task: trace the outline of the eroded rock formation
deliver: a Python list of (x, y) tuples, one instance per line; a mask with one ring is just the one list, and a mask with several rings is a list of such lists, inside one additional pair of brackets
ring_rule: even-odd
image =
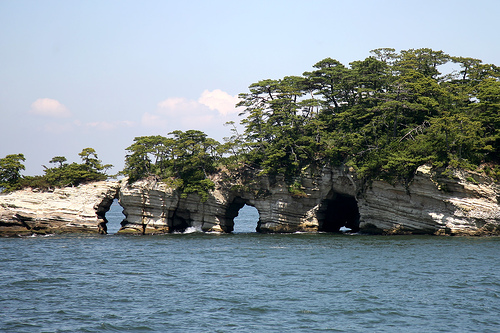
[(0, 196), (0, 235), (12, 235), (52, 232), (106, 232), (106, 214), (114, 198), (118, 198), (126, 216), (119, 233), (153, 234), (173, 232), (193, 228), (207, 232), (232, 232), (234, 225), (234, 219), (245, 204), (255, 207), (260, 212), (256, 230), (263, 233), (278, 232), (337, 232), (343, 226), (355, 231), (388, 234), (402, 234), (409, 233), (487, 235), (500, 234), (500, 185), (475, 173), (459, 171), (444, 176), (423, 165), (418, 170), (412, 182), (406, 186), (400, 184), (392, 185), (384, 181), (361, 182), (350, 171), (339, 168), (323, 170), (307, 175), (291, 186), (280, 177), (258, 176), (257, 172), (250, 169), (219, 173), (212, 178), (216, 186), (205, 201), (197, 194), (182, 195), (154, 177), (129, 184), (126, 180), (94, 183), (72, 188), (57, 189), (51, 192), (37, 192), (30, 189)]
[(49, 191), (42, 191), (30, 189), (26, 189), (7, 194), (0, 195), (0, 235), (12, 236), (17, 235), (25, 235), (35, 233), (91, 232), (106, 233), (106, 221), (105, 214), (109, 209), (114, 199), (117, 198), (121, 182), (115, 181), (101, 181), (73, 187), (60, 188)]
[(376, 181), (359, 196), (358, 201), (362, 218), (361, 227), (366, 230), (376, 228), (385, 233), (427, 233), (477, 235), (500, 234), (500, 185), (491, 179), (487, 179), (476, 173), (461, 171), (451, 172), (446, 176), (432, 170), (427, 166), (420, 166), (412, 182), (407, 188), (401, 185), (392, 186), (386, 182)]
[[(249, 169), (242, 172), (220, 172), (213, 180), (217, 186), (205, 202), (196, 194), (190, 194), (184, 197), (164, 184), (152, 178), (129, 184), (124, 182), (121, 189), (119, 202), (123, 206), (126, 217), (120, 232), (160, 233), (176, 231), (191, 227), (206, 231), (231, 232), (234, 226), (234, 218), (245, 204), (255, 207), (260, 214), (257, 228), (258, 232), (279, 232), (316, 231), (320, 230), (337, 231), (344, 224), (356, 230), (359, 223), (359, 216), (355, 202), (356, 187), (351, 176), (338, 171), (323, 172), (315, 176), (306, 177), (302, 182), (300, 192), (294, 194), (289, 191), (289, 187), (283, 179), (257, 175)], [(327, 217), (327, 215), (341, 216), (344, 207), (332, 215), (330, 205), (340, 198), (351, 198), (352, 213), (340, 222)], [(338, 223), (338, 227), (326, 224)]]
[(447, 176), (439, 176), (427, 166), (421, 166), (411, 184), (407, 186), (390, 184), (382, 181), (375, 181), (368, 184), (360, 182), (348, 171), (341, 169), (327, 169), (303, 178), (299, 187), (291, 188), (283, 179), (257, 175), (250, 170), (235, 172), (222, 172), (212, 179), (217, 187), (204, 202), (195, 193), (182, 198), (179, 193), (153, 178), (130, 184), (124, 182), (120, 191), (120, 202), (123, 207), (126, 218), (122, 224), (121, 232), (148, 233), (170, 232), (192, 227), (207, 231), (231, 232), (239, 209), (248, 203), (259, 211), (258, 232), (312, 232), (319, 231), (336, 232), (343, 226), (356, 231), (391, 234), (410, 233), (443, 234), (500, 234), (500, 189), (499, 184), (473, 173), (458, 171)]

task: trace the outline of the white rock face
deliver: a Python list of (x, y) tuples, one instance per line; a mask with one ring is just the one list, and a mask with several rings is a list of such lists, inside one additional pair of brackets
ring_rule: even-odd
[(52, 192), (41, 192), (26, 190), (0, 196), (0, 235), (12, 235), (36, 232), (73, 232), (78, 231), (105, 232), (106, 221), (104, 216), (114, 198), (118, 198), (126, 216), (119, 233), (153, 234), (180, 231), (191, 228), (207, 232), (232, 232), (234, 225), (234, 218), (245, 204), (255, 207), (259, 211), (258, 232), (298, 232), (337, 231), (344, 226), (355, 231), (392, 234), (405, 233), (485, 235), (500, 234), (500, 184), (474, 173), (458, 171), (445, 176), (433, 171), (425, 165), (418, 169), (412, 182), (406, 187), (400, 184), (394, 185), (381, 181), (362, 183), (348, 170), (337, 168), (314, 172), (303, 178), (300, 183), (292, 186), (279, 177), (259, 176), (252, 170), (221, 172), (213, 177), (215, 188), (204, 202), (198, 194), (183, 195), (153, 177), (129, 185), (126, 180), (111, 182), (97, 182), (73, 188), (56, 189)]
[(204, 231), (231, 232), (234, 226), (234, 219), (237, 215), (240, 208), (245, 204), (253, 206), (258, 210), (260, 219), (258, 225), (258, 230), (262, 232), (280, 232), (317, 231), (320, 226), (316, 214), (325, 210), (321, 203), (332, 193), (332, 179), (336, 179), (341, 191), (351, 193), (355, 193), (351, 181), (340, 178), (346, 176), (341, 173), (324, 173), (304, 180), (304, 186), (309, 192), (299, 196), (290, 194), (288, 185), (281, 179), (271, 179), (267, 177), (258, 177), (253, 174), (221, 172), (212, 179), (216, 185), (215, 190), (211, 192), (207, 200), (203, 202), (198, 194), (192, 194), (182, 197), (179, 193), (153, 178), (136, 182), (132, 184), (124, 183), (121, 188), (119, 201), (124, 209), (125, 218), (120, 232), (125, 232), (151, 234), (181, 230), (191, 227)]
[(207, 202), (202, 202), (199, 196), (192, 194), (185, 198), (181, 198), (180, 194), (165, 184), (157, 181), (154, 177), (148, 179), (129, 184), (128, 185), (125, 181), (120, 190), (119, 197), (119, 203), (124, 209), (123, 213), (126, 217), (120, 232), (151, 234), (181, 231), (189, 227), (197, 228), (204, 231), (212, 231), (212, 227), (220, 225), (220, 222), (217, 217), (221, 212), (219, 211), (221, 207), (216, 197), (212, 195)]
[(12, 235), (40, 233), (79, 232), (84, 231), (105, 233), (105, 222), (104, 215), (111, 205), (118, 192), (120, 185), (120, 181), (101, 181), (78, 186), (56, 189), (50, 192), (44, 192), (28, 189), (0, 195), (0, 235)]
[(417, 171), (414, 179), (407, 190), (402, 185), (392, 186), (384, 182), (373, 182), (372, 186), (358, 198), (361, 217), (361, 228), (371, 225), (389, 232), (400, 232), (468, 234), (495, 234), (500, 232), (500, 188), (499, 184), (474, 173), (459, 171), (454, 172), (448, 176), (439, 175), (432, 172), (428, 166), (421, 166)]
[(215, 231), (232, 232), (234, 224), (233, 219), (244, 204), (254, 206), (259, 212), (258, 231), (263, 232), (291, 232), (338, 231), (342, 225), (357, 231), (395, 234), (401, 233), (452, 234), (500, 234), (500, 189), (499, 184), (472, 173), (456, 172), (447, 177), (439, 176), (426, 166), (421, 166), (409, 187), (394, 185), (381, 181), (375, 181), (370, 184), (363, 184), (348, 171), (340, 169), (327, 169), (303, 179), (298, 191), (290, 191), (290, 186), (282, 179), (256, 175), (247, 170), (239, 173), (221, 173), (212, 179), (217, 187), (203, 203), (198, 195), (191, 194), (184, 198), (176, 191), (153, 179), (146, 180), (129, 185), (124, 184), (120, 191), (120, 203), (125, 209), (126, 219), (123, 224), (122, 231), (146, 233), (167, 232), (193, 227), (205, 231)]

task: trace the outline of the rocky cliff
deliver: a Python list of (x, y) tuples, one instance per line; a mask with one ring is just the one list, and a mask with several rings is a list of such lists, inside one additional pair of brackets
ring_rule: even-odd
[(0, 235), (8, 236), (50, 233), (77, 232), (95, 232), (106, 233), (106, 221), (105, 214), (109, 209), (114, 199), (118, 197), (118, 191), (121, 183), (117, 181), (103, 181), (72, 187), (61, 188), (48, 191), (43, 191), (27, 189), (7, 194), (0, 195)]
[(146, 233), (159, 233), (176, 231), (192, 227), (205, 231), (231, 232), (239, 209), (246, 204), (254, 207), (259, 211), (258, 232), (314, 232), (319, 231), (336, 232), (343, 226), (355, 231), (388, 234), (422, 233), (429, 234), (466, 234), (473, 235), (500, 234), (500, 188), (499, 184), (473, 173), (461, 171), (451, 172), (444, 176), (438, 172), (431, 171), (430, 167), (421, 166), (410, 185), (392, 185), (383, 181), (374, 181), (370, 183), (362, 183), (348, 171), (341, 169), (326, 169), (303, 178), (301, 182), (291, 186), (278, 177), (259, 176), (250, 170), (235, 172), (222, 172), (213, 178), (216, 188), (204, 203), (196, 193), (183, 197), (179, 193), (153, 178), (131, 184), (123, 183), (119, 195), (126, 217), (120, 232)]
[(500, 234), (500, 185), (491, 179), (487, 179), (476, 173), (461, 171), (448, 172), (445, 176), (440, 172), (433, 171), (427, 166), (420, 166), (411, 184), (407, 188), (401, 185), (393, 186), (381, 181), (374, 182), (357, 198), (362, 218), (361, 228), (367, 230), (374, 228), (381, 232), (388, 233), (423, 233), (446, 234), (485, 235)]
[(31, 233), (88, 231), (106, 233), (106, 213), (114, 199), (118, 198), (126, 216), (119, 233), (153, 234), (173, 232), (193, 228), (207, 232), (232, 232), (234, 225), (234, 219), (245, 204), (255, 207), (260, 212), (256, 230), (263, 233), (280, 232), (338, 232), (342, 226), (357, 232), (392, 234), (404, 234), (409, 233), (487, 235), (500, 234), (500, 184), (474, 173), (461, 171), (449, 172), (445, 175), (423, 165), (418, 170), (412, 182), (406, 186), (400, 184), (392, 185), (383, 181), (361, 182), (350, 171), (339, 168), (311, 172), (298, 181), (291, 185), (279, 177), (259, 176), (257, 171), (249, 169), (221, 172), (213, 177), (215, 188), (205, 201), (196, 194), (183, 195), (154, 177), (132, 183), (126, 181), (102, 182), (44, 192), (25, 190), (0, 196), (0, 235), (14, 235)]
[[(205, 202), (196, 194), (190, 194), (184, 197), (179, 193), (153, 178), (129, 184), (124, 182), (120, 190), (119, 201), (124, 208), (125, 220), (122, 224), (121, 232), (156, 233), (177, 231), (192, 227), (204, 231), (231, 232), (234, 226), (234, 218), (245, 204), (255, 207), (259, 211), (258, 232), (279, 232), (316, 231), (320, 230), (335, 231), (326, 224), (336, 222), (332, 220), (343, 218), (342, 224), (357, 229), (359, 217), (354, 199), (356, 187), (351, 176), (338, 171), (323, 172), (317, 175), (304, 178), (299, 189), (293, 193), (283, 179), (257, 175), (248, 169), (238, 172), (222, 172), (213, 177), (216, 187)], [(346, 205), (348, 213), (343, 212), (339, 205), (337, 214), (329, 214), (329, 204), (338, 202)], [(326, 215), (334, 215), (337, 217), (330, 217)]]

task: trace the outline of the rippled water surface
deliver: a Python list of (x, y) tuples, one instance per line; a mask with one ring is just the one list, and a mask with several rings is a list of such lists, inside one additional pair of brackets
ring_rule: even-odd
[[(159, 236), (125, 236), (121, 235), (93, 236), (73, 235), (0, 239), (2, 258), (0, 262), (0, 331), (8, 332), (323, 332), (500, 332), (500, 238), (435, 237), (425, 236), (394, 236), (388, 237), (352, 235), (309, 234), (265, 235), (241, 231), (231, 235), (190, 233)], [(251, 232), (255, 227), (254, 217), (249, 217)], [(235, 226), (246, 224), (245, 216)]]

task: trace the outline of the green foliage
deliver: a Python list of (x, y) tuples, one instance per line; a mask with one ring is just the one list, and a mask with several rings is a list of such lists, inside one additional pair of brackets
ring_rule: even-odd
[(177, 130), (170, 133), (171, 137), (154, 136), (136, 137), (133, 144), (126, 149), (130, 153), (126, 155), (125, 167), (122, 173), (128, 176), (131, 182), (153, 175), (158, 176), (173, 187), (178, 188), (185, 196), (189, 193), (198, 193), (204, 201), (208, 198), (208, 192), (214, 188), (214, 183), (206, 177), (215, 172), (217, 164), (222, 161), (222, 156), (227, 149), (233, 145), (224, 146), (212, 139), (207, 137), (205, 133), (195, 130), (181, 131)]
[[(249, 92), (240, 94), (239, 106), (244, 107), (242, 123), (245, 127), (243, 144), (248, 148), (243, 154), (246, 161), (260, 167), (263, 173), (282, 174), (290, 181), (299, 176), (305, 167), (320, 167), (326, 165), (346, 165), (354, 168), (360, 177), (409, 182), (419, 165), (430, 163), (437, 167), (476, 168), (480, 163), (500, 163), (500, 69), (494, 65), (484, 64), (478, 59), (449, 56), (441, 51), (424, 48), (406, 50), (396, 53), (394, 49), (379, 49), (371, 51), (374, 56), (361, 61), (353, 61), (348, 68), (335, 59), (327, 58), (315, 64), (312, 71), (296, 76), (276, 80), (266, 79), (250, 85)], [(457, 64), (461, 70), (448, 73), (440, 73), (444, 64)]]
[(186, 197), (188, 193), (196, 193), (201, 197), (201, 201), (206, 201), (208, 198), (208, 193), (215, 188), (215, 184), (209, 179), (203, 179), (199, 180), (190, 180), (192, 181), (182, 188), (182, 197)]
[(60, 187), (69, 186), (76, 186), (83, 183), (94, 181), (106, 180), (109, 177), (105, 174), (100, 172), (100, 170), (95, 168), (101, 165), (95, 166), (90, 166), (87, 164), (83, 164), (71, 163), (61, 167), (46, 169), (45, 172), (45, 178), (48, 183), (52, 186)]
[(50, 186), (64, 187), (65, 186), (76, 186), (83, 183), (94, 181), (106, 180), (108, 177), (104, 171), (108, 169), (113, 165), (103, 165), (101, 161), (98, 158), (96, 151), (92, 148), (85, 148), (78, 154), (82, 160), (81, 164), (76, 163), (66, 164), (66, 157), (55, 156), (49, 163), (59, 163), (59, 165), (53, 168), (46, 168), (44, 178)]
[(498, 165), (496, 165), (492, 167), (488, 165), (486, 165), (483, 170), (484, 170), (485, 174), (491, 177), (497, 181), (500, 181), (500, 166)]
[(166, 161), (168, 157), (173, 155), (173, 151), (172, 147), (173, 141), (164, 137), (157, 135), (159, 136), (150, 136), (136, 137), (133, 144), (126, 149), (129, 153), (126, 157), (125, 169), (121, 172), (129, 176), (130, 181), (134, 181), (141, 178), (148, 176), (149, 174), (162, 173), (163, 169), (166, 169)]
[(21, 177), (20, 171), (26, 169), (22, 162), (24, 162), (25, 158), (23, 154), (12, 154), (0, 159), (0, 190), (7, 192), (16, 190), (20, 188), (19, 182), (22, 176)]
[(307, 195), (304, 190), (304, 186), (303, 188), (299, 181), (296, 180), (295, 182), (291, 184), (288, 188), (289, 193), (294, 197), (298, 198), (303, 197), (307, 197)]
[(85, 148), (78, 154), (81, 158), (83, 163), (81, 169), (86, 169), (87, 171), (94, 172), (98, 172), (103, 170), (107, 170), (113, 166), (109, 164), (105, 165), (102, 165), (100, 160), (98, 159), (96, 151), (92, 148)]
[(58, 165), (50, 169), (46, 167), (44, 176), (30, 176), (22, 177), (19, 170), (24, 170), (24, 166), (20, 162), (25, 160), (23, 154), (13, 155), (9, 155), (0, 160), (0, 187), (4, 188), (4, 191), (10, 191), (28, 187), (44, 189), (55, 187), (76, 186), (83, 183), (94, 181), (106, 180), (108, 177), (104, 171), (112, 166), (110, 165), (102, 165), (94, 149), (85, 147), (79, 155), (82, 160), (83, 164), (74, 163), (68, 164), (66, 158), (62, 156), (57, 156), (51, 159), (50, 163)]
[[(170, 132), (168, 138), (159, 135), (136, 137), (128, 148), (123, 173), (132, 181), (154, 175), (182, 192), (182, 196), (195, 192), (205, 200), (215, 184), (208, 177), (220, 168), (233, 169), (247, 165), (260, 170), (262, 174), (283, 175), (290, 185), (288, 190), (295, 196), (301, 196), (300, 179), (304, 170), (343, 165), (355, 169), (359, 177), (408, 183), (419, 166), (427, 163), (437, 168), (458, 168), (477, 169), (479, 165), (484, 173), (496, 179), (500, 179), (500, 68), (473, 58), (451, 56), (443, 52), (426, 48), (397, 51), (388, 47), (371, 51), (372, 55), (364, 60), (354, 61), (347, 66), (332, 58), (326, 58), (313, 65), (313, 69), (300, 76), (286, 76), (280, 79), (267, 79), (251, 84), (248, 91), (239, 95), (244, 133), (239, 133), (234, 123), (227, 123), (231, 128), (231, 136), (222, 144), (195, 130)], [(25, 186), (45, 187), (75, 185), (88, 181), (106, 179), (105, 170), (111, 166), (101, 164), (94, 149), (86, 148), (79, 154), (83, 163), (67, 163), (66, 157), (56, 156), (50, 162), (54, 167), (46, 168), (44, 176), (22, 177), (24, 156), (20, 154), (7, 156), (0, 160), (0, 188), (12, 190)], [(446, 73), (441, 70), (450, 66), (457, 69)]]
[(48, 162), (51, 163), (56, 164), (54, 163), (59, 163), (58, 167), (61, 168), (66, 165), (65, 162), (67, 161), (66, 157), (61, 156), (57, 156), (53, 158)]

